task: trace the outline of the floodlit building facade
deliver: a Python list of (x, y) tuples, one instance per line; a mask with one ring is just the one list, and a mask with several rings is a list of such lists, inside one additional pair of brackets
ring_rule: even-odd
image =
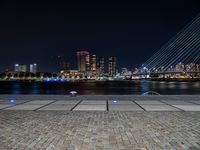
[(17, 72), (27, 72), (27, 66), (23, 64), (15, 64), (14, 67), (14, 71)]
[(30, 64), (30, 72), (33, 73), (37, 73), (37, 64)]
[(117, 71), (116, 67), (117, 63), (117, 58), (115, 57), (109, 57), (108, 62), (109, 60), (108, 65), (108, 72), (110, 76), (112, 76), (116, 75)]

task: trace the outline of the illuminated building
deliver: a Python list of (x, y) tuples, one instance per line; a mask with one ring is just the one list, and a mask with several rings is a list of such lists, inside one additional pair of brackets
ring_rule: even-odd
[(185, 71), (188, 72), (195, 72), (197, 70), (197, 66), (193, 63), (189, 63), (191, 64), (186, 64), (185, 67)]
[(104, 57), (102, 57), (99, 59), (98, 66), (98, 70), (99, 74), (104, 74), (105, 72), (105, 67), (104, 69), (105, 65)]
[(134, 68), (133, 73), (134, 74), (135, 74), (139, 73), (139, 69), (138, 68)]
[(92, 56), (91, 54), (90, 61), (90, 70), (91, 70), (93, 75), (96, 74), (96, 68), (97, 70), (96, 61), (96, 55), (94, 53)]
[(27, 70), (27, 66), (22, 64), (15, 64), (14, 68), (15, 72), (26, 72)]
[(116, 57), (111, 57), (109, 58), (108, 67), (108, 72), (110, 76), (116, 75), (116, 62), (117, 64), (116, 60), (117, 61)]
[(196, 71), (199, 72), (200, 72), (200, 64), (196, 64)]
[(183, 63), (180, 63), (175, 66), (176, 72), (184, 72), (184, 68), (185, 68)]
[(30, 64), (30, 72), (33, 73), (37, 73), (37, 64)]
[(121, 75), (127, 75), (129, 72), (127, 68), (122, 68), (121, 71)]
[(74, 79), (79, 79), (80, 78), (79, 74), (80, 75), (78, 70), (67, 70), (65, 71), (61, 71), (60, 73), (62, 77)]
[(86, 71), (90, 71), (90, 59), (89, 52), (87, 51), (78, 51), (77, 54), (77, 59), (78, 67), (78, 71), (81, 73), (85, 73)]

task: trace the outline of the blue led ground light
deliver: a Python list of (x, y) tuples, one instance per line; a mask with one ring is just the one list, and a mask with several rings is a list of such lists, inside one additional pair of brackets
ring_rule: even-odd
[(11, 104), (15, 104), (16, 102), (15, 98), (11, 97), (9, 99), (9, 103)]

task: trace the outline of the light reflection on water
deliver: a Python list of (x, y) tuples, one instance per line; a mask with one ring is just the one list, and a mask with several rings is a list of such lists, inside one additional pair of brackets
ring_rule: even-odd
[(125, 94), (141, 94), (149, 91), (153, 91), (157, 92), (161, 94), (200, 94), (200, 82), (164, 82), (143, 80), (139, 81), (140, 80), (136, 81), (110, 81), (94, 82), (90, 81), (82, 82), (71, 82), (61, 83), (55, 82), (57, 83), (35, 82), (0, 82), (0, 94), (69, 94), (70, 91), (77, 91), (79, 95), (80, 94), (89, 94), (93, 95), (98, 94), (109, 95), (113, 95), (118, 94), (116, 95)]
[(150, 85), (149, 81), (145, 80), (141, 80), (141, 94), (146, 92), (150, 91)]

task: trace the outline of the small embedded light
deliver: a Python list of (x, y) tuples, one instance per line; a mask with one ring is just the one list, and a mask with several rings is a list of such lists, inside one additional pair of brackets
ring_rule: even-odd
[(118, 104), (118, 100), (115, 98), (113, 98), (112, 101), (112, 103), (116, 104), (117, 102)]
[(16, 100), (12, 97), (9, 99), (9, 103), (11, 104), (15, 104)]

